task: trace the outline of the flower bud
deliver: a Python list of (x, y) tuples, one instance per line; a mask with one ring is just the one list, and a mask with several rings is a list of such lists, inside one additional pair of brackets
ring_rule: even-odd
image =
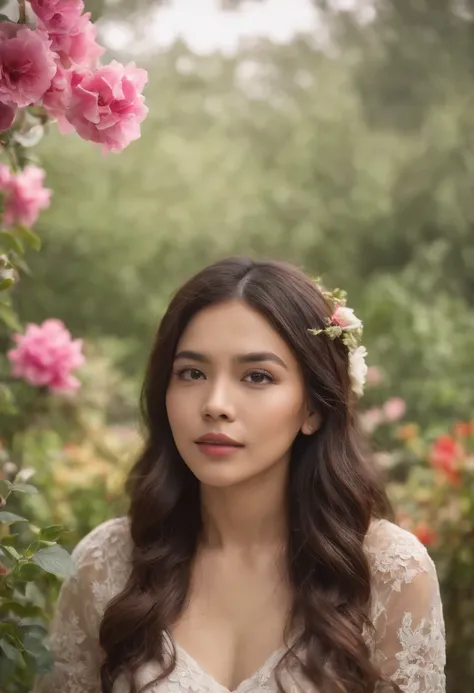
[(14, 478), (18, 470), (18, 468), (16, 464), (10, 461), (6, 461), (2, 467), (2, 473), (6, 479), (10, 479)]

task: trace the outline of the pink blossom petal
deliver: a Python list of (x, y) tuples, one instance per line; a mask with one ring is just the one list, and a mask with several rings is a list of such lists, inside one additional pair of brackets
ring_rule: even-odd
[(49, 319), (41, 325), (28, 324), (23, 335), (14, 335), (14, 340), (17, 344), (16, 348), (9, 351), (7, 355), (12, 365), (12, 372), (15, 377), (21, 378), (36, 387), (47, 387), (53, 391), (62, 392), (72, 391), (78, 388), (80, 383), (71, 373), (85, 362), (82, 352), (82, 339), (72, 340), (71, 335), (60, 320)]
[(49, 88), (56, 69), (55, 55), (51, 49), (51, 44), (46, 34), (40, 31), (32, 30), (22, 25), (5, 22), (0, 22), (0, 102), (11, 106), (24, 107), (38, 101)]
[(100, 68), (93, 72), (77, 76), (71, 81), (72, 93), (71, 107), (67, 115), (69, 121), (83, 139), (102, 144), (104, 152), (112, 151), (117, 152), (121, 151), (132, 141), (140, 138), (140, 125), (148, 111), (140, 90), (146, 82), (146, 71), (137, 69), (133, 64), (126, 67), (113, 60), (110, 65)]

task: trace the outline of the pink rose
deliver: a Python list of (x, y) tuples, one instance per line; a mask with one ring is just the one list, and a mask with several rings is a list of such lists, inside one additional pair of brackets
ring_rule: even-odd
[(55, 31), (59, 33), (65, 33), (74, 26), (84, 10), (84, 4), (83, 0), (30, 0), (30, 4), (34, 13), (42, 22), (48, 31)]
[(361, 420), (362, 426), (367, 433), (371, 433), (377, 428), (384, 422), (384, 417), (383, 412), (380, 408), (374, 407), (367, 410), (361, 415)]
[(338, 306), (331, 319), (333, 323), (340, 326), (341, 328), (350, 330), (360, 328), (362, 327), (362, 322), (355, 315), (353, 309), (343, 306)]
[(97, 60), (106, 50), (97, 44), (96, 39), (97, 29), (90, 20), (90, 13), (85, 13), (66, 31), (58, 31), (54, 29), (50, 29), (43, 23), (39, 25), (46, 29), (51, 40), (51, 47), (57, 54), (62, 64), (65, 68), (76, 67), (82, 67), (86, 68), (95, 67)]
[(74, 131), (73, 126), (66, 120), (66, 113), (70, 105), (71, 97), (71, 71), (64, 68), (59, 63), (56, 74), (53, 78), (50, 88), (45, 93), (42, 99), (42, 104), (49, 116), (57, 121), (60, 132), (64, 134)]
[(21, 25), (8, 22), (0, 22), (0, 102), (12, 106), (25, 107), (39, 100), (44, 93), (49, 87), (56, 70), (55, 56), (51, 49), (47, 36), (40, 31), (34, 31)]
[[(36, 221), (40, 211), (48, 207), (50, 203), (51, 191), (43, 187), (45, 172), (32, 164), (16, 174), (9, 173), (9, 178), (6, 171), (0, 172), (0, 182), (4, 196), (4, 206), (3, 225), (8, 228), (17, 224), (32, 226)], [(1, 180), (5, 180), (2, 187)]]
[(0, 132), (3, 132), (9, 129), (12, 124), (15, 117), (15, 109), (7, 104), (0, 103)]
[(72, 80), (72, 102), (67, 117), (78, 133), (83, 139), (102, 144), (104, 152), (121, 152), (130, 142), (140, 138), (140, 125), (148, 111), (141, 92), (147, 80), (147, 71), (138, 68), (132, 63), (125, 67), (113, 60), (110, 65), (102, 67), (94, 72), (85, 75), (75, 74)]
[(384, 416), (386, 421), (390, 422), (394, 422), (400, 420), (404, 416), (406, 409), (406, 403), (402, 398), (398, 397), (393, 397), (388, 399), (383, 406), (383, 410)]
[(381, 384), (384, 379), (384, 375), (381, 369), (375, 366), (369, 366), (367, 374), (367, 382), (371, 385), (375, 386)]
[(8, 352), (8, 358), (12, 364), (14, 377), (22, 378), (32, 385), (38, 387), (49, 387), (52, 391), (65, 392), (77, 389), (81, 383), (70, 373), (82, 365), (85, 359), (82, 353), (82, 340), (72, 340), (71, 335), (62, 322), (55, 319), (48, 319), (41, 325), (29, 324), (23, 335), (17, 334), (13, 336), (17, 346)]

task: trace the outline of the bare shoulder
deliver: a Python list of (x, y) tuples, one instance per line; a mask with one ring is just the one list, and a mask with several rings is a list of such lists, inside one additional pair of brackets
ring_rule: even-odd
[(392, 582), (394, 589), (400, 589), (403, 584), (410, 583), (419, 573), (434, 573), (434, 564), (425, 547), (414, 534), (387, 520), (377, 519), (372, 522), (366, 536), (364, 546), (374, 578), (380, 579), (384, 582)]

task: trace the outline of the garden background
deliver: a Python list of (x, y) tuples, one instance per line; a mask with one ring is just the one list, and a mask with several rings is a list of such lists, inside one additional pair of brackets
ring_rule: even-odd
[[(205, 264), (231, 254), (290, 259), (331, 286), (343, 286), (365, 327), (364, 340), (369, 352), (369, 382), (360, 413), (387, 476), (399, 523), (417, 534), (436, 561), (442, 588), (448, 639), (448, 693), (463, 693), (474, 688), (474, 0), (403, 0), (222, 2), (222, 16), (211, 1), (91, 0), (88, 4), (108, 60), (134, 61), (149, 72), (144, 92), (149, 110), (139, 138), (119, 154), (108, 154), (73, 134), (61, 135), (54, 124), (45, 124), (45, 137), (22, 141), (46, 172), (45, 184), (54, 194), (34, 226), (42, 250), (13, 248), (2, 266), (0, 348), (0, 493), (8, 496), (6, 510), (29, 518), (30, 523), (0, 522), (0, 559), (15, 573), (14, 594), (0, 571), (0, 691), (4, 693), (28, 693), (34, 673), (49, 664), (40, 642), (44, 615), (50, 614), (59, 583), (46, 564), (30, 570), (34, 553), (61, 545), (69, 549), (98, 523), (127, 511), (123, 483), (140, 442), (137, 396), (157, 323), (175, 287)], [(73, 337), (83, 339), (84, 364), (75, 373), (82, 385), (73, 395), (62, 396), (11, 377), (12, 334), (53, 317), (62, 321)], [(40, 245), (21, 228), (17, 233), (20, 245)], [(16, 4), (4, 2), (1, 11), (11, 18)], [(19, 618), (29, 631), (17, 628)]]

